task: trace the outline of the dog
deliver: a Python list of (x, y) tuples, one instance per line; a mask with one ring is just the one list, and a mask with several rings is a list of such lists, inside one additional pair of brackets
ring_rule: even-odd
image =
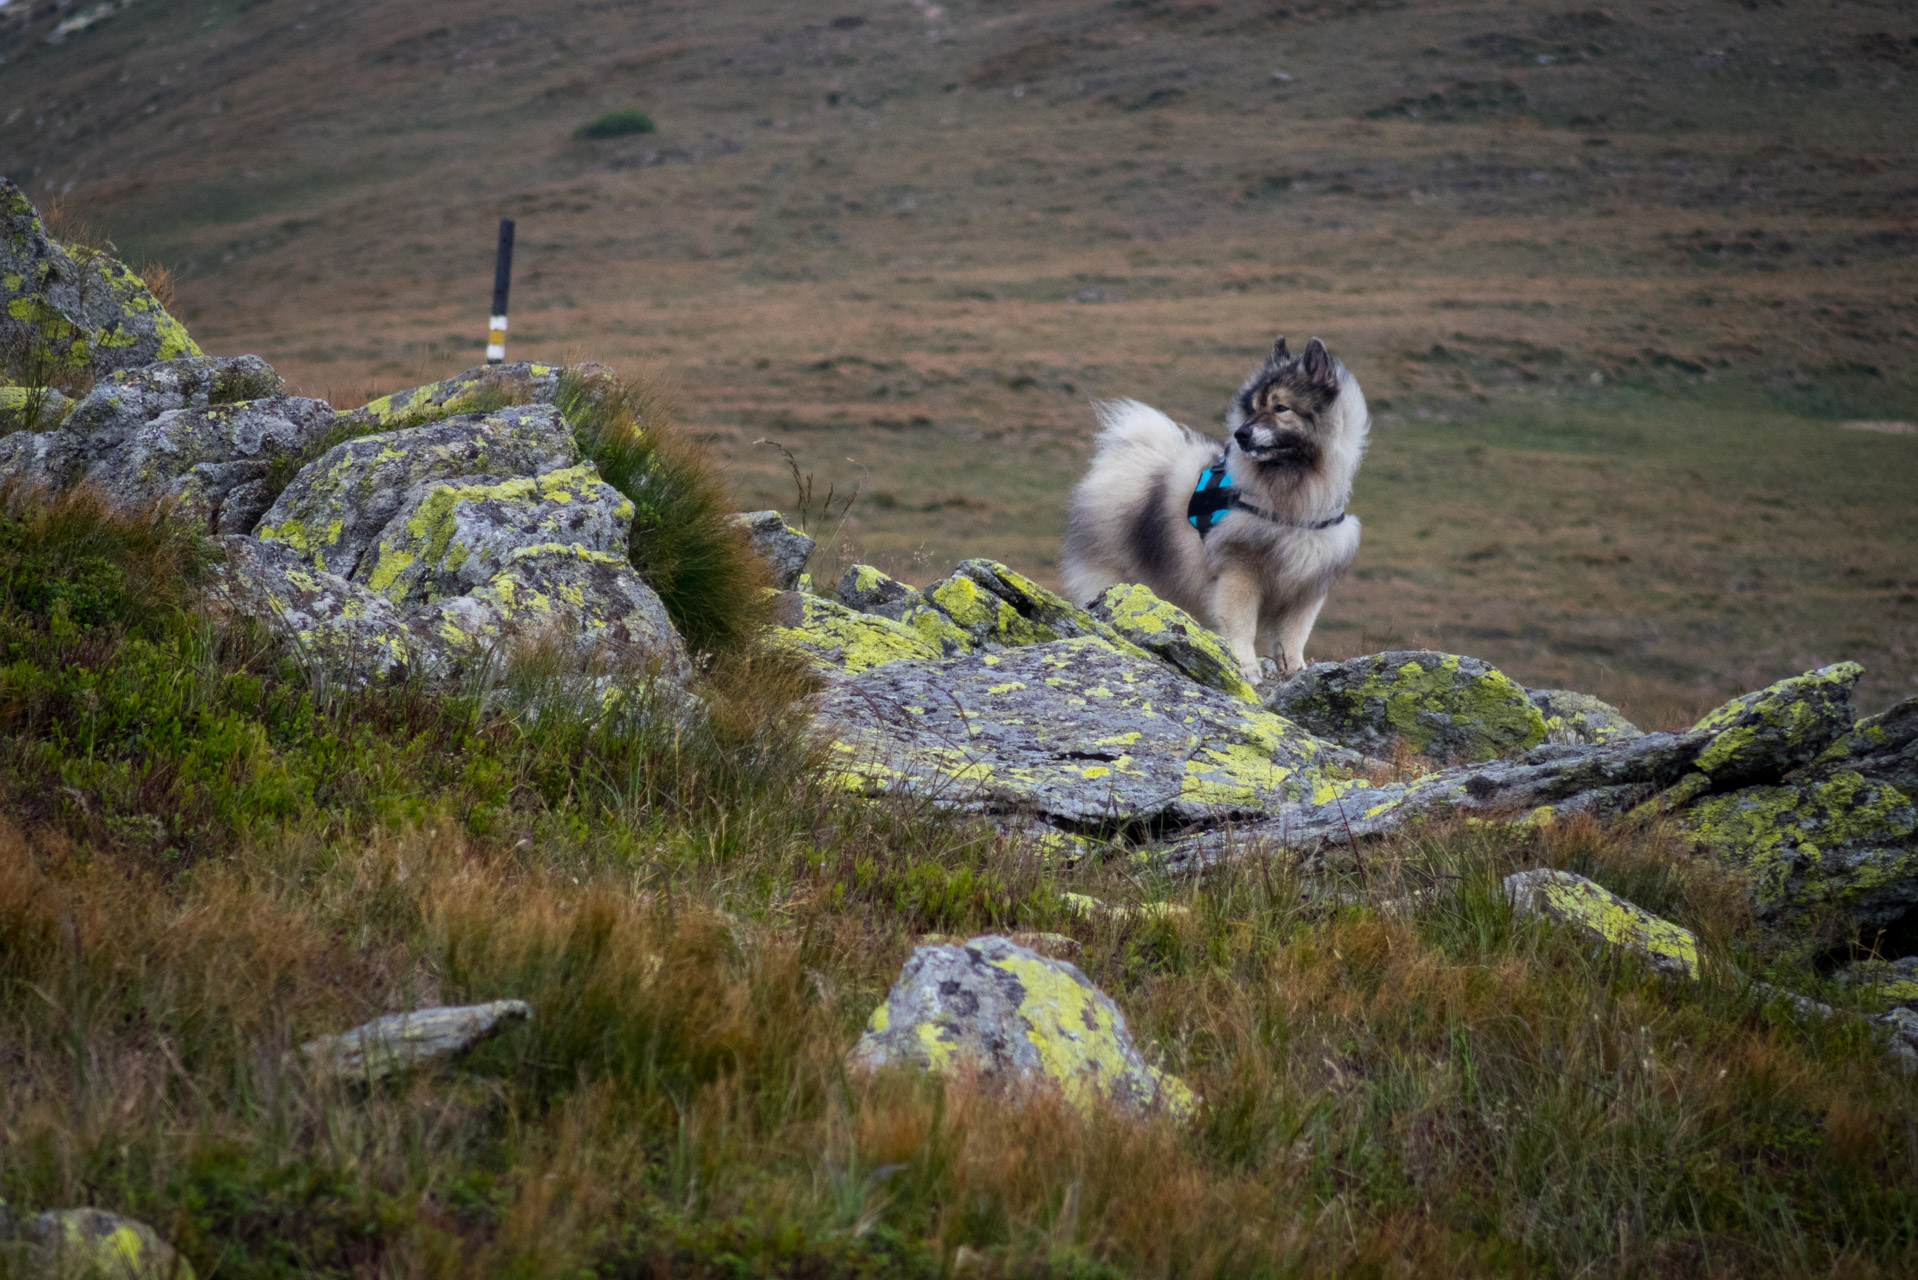
[(1262, 364), (1251, 371), (1228, 408), (1224, 445), (1133, 399), (1100, 404), (1101, 426), (1090, 468), (1071, 496), (1061, 573), (1070, 599), (1088, 604), (1113, 584), (1137, 582), (1206, 623), (1227, 640), (1249, 684), (1260, 683), (1260, 654), (1270, 655), (1285, 674), (1303, 668), (1306, 641), (1331, 588), (1350, 566), (1360, 545), (1360, 521), (1345, 510), (1367, 442), (1370, 419), (1359, 383), (1317, 337), (1295, 358), (1281, 335)]

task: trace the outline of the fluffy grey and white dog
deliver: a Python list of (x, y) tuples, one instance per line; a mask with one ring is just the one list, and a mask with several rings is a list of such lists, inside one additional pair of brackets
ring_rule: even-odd
[(1061, 570), (1069, 597), (1088, 604), (1114, 583), (1139, 582), (1214, 628), (1229, 642), (1249, 682), (1258, 683), (1260, 654), (1268, 654), (1287, 673), (1303, 667), (1305, 643), (1331, 587), (1353, 562), (1360, 540), (1360, 524), (1344, 510), (1366, 445), (1370, 419), (1358, 381), (1316, 338), (1295, 358), (1282, 337), (1239, 389), (1225, 417), (1229, 440), (1223, 445), (1134, 400), (1111, 401), (1100, 405), (1101, 429), (1090, 470), (1073, 492)]

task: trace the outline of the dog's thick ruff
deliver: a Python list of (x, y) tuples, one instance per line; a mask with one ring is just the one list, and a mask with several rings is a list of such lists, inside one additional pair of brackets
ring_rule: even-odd
[[(1305, 641), (1332, 585), (1350, 566), (1360, 542), (1360, 521), (1343, 513), (1364, 447), (1370, 420), (1357, 381), (1315, 342), (1304, 358), (1291, 358), (1280, 342), (1270, 359), (1247, 380), (1226, 418), (1235, 438), (1223, 449), (1226, 467), (1243, 502), (1204, 518), (1210, 526), (1203, 537), (1188, 513), (1202, 474), (1221, 458), (1221, 444), (1136, 401), (1120, 400), (1100, 405), (1102, 427), (1091, 468), (1074, 491), (1061, 570), (1069, 597), (1090, 602), (1115, 583), (1139, 582), (1208, 623), (1230, 643), (1248, 679), (1257, 682), (1259, 654), (1270, 654), (1285, 671), (1303, 667)], [(1274, 412), (1273, 387), (1301, 389)]]

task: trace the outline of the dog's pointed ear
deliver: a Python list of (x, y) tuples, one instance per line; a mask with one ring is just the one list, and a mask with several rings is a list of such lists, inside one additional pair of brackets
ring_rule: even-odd
[(1275, 364), (1289, 359), (1290, 355), (1285, 336), (1279, 335), (1273, 347), (1267, 362)]
[(1309, 384), (1335, 390), (1337, 384), (1335, 363), (1320, 338), (1313, 337), (1308, 345), (1303, 357), (1303, 369)]

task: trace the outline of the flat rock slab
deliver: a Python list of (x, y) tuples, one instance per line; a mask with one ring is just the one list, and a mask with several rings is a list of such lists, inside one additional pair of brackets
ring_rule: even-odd
[(962, 944), (918, 947), (849, 1056), (853, 1067), (870, 1070), (903, 1064), (942, 1074), (972, 1073), (999, 1086), (1055, 1086), (1071, 1104), (1089, 1112), (1108, 1102), (1138, 1113), (1162, 1108), (1176, 1116), (1189, 1115), (1196, 1101), (1187, 1085), (1149, 1065), (1135, 1046), (1121, 1010), (1072, 963), (1047, 957), (1002, 936), (984, 935)]
[(301, 1054), (322, 1073), (342, 1079), (369, 1083), (452, 1057), (510, 1026), (531, 1017), (531, 1007), (521, 1000), (500, 1000), (472, 1006), (434, 1007), (383, 1017), (341, 1034), (317, 1039), (302, 1046)]
[(1117, 652), (1098, 638), (1081, 637), (942, 661), (901, 661), (878, 666), (821, 694), (819, 715), (836, 733), (837, 770), (849, 786), (869, 794), (909, 791), (973, 812), (1032, 815), (1070, 827), (1119, 828), (1140, 824), (1213, 822), (1266, 813), (1285, 801), (1309, 800), (1333, 785), (1322, 772), (1325, 765), (1350, 765), (1356, 757), (1233, 695), (1202, 686), (1160, 662)]

